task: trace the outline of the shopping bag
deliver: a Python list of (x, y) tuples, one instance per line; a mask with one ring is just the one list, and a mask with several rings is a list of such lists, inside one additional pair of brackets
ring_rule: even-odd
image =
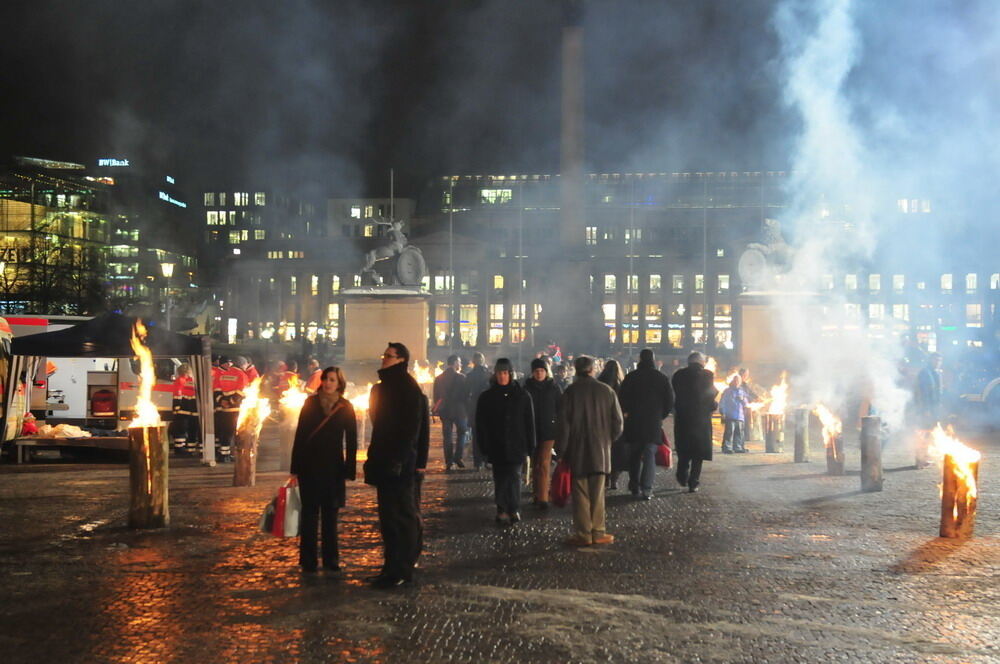
[(273, 536), (284, 537), (284, 522), (287, 499), (287, 485), (283, 485), (278, 491), (275, 501), (275, 514), (272, 525), (271, 533)]
[(568, 503), (572, 489), (572, 480), (571, 471), (568, 463), (564, 460), (560, 460), (556, 466), (550, 487), (550, 502), (559, 507), (563, 507)]
[(657, 447), (656, 456), (656, 465), (668, 468), (670, 468), (672, 464), (672, 451), (668, 444), (662, 443)]
[(260, 518), (259, 527), (262, 532), (269, 534), (272, 532), (276, 510), (277, 498), (273, 498), (265, 508)]
[(299, 487), (297, 483), (286, 488), (285, 516), (283, 526), (283, 533), (285, 537), (295, 537), (299, 535), (300, 520), (301, 514), (301, 500)]

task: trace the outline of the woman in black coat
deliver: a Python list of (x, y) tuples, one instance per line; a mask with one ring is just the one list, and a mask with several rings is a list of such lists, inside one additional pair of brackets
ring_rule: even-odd
[(534, 414), (536, 441), (536, 448), (533, 458), (532, 471), (533, 477), (534, 505), (541, 509), (547, 508), (551, 473), (551, 460), (555, 436), (556, 421), (562, 390), (548, 374), (548, 362), (540, 357), (531, 361), (531, 376), (524, 381), (524, 388), (531, 397)]
[(322, 532), (322, 561), (324, 569), (340, 572), (337, 540), (337, 517), (339, 508), (345, 506), (346, 480), (354, 480), (356, 475), (357, 432), (355, 413), (351, 403), (343, 395), (346, 385), (343, 372), (337, 367), (327, 367), (322, 373), (319, 391), (305, 401), (300, 414), (292, 451), (291, 474), (298, 479), (302, 504), (300, 528), (300, 564), (304, 572), (314, 572), (317, 568), (317, 526), (320, 521)]
[(531, 396), (513, 379), (513, 366), (507, 358), (499, 358), (496, 363), (490, 388), (481, 394), (477, 402), (476, 413), (476, 437), (492, 467), (495, 486), (495, 499), (497, 507), (497, 524), (505, 526), (520, 521), (519, 500), (522, 466), (526, 457), (532, 454), (535, 448), (535, 426)]

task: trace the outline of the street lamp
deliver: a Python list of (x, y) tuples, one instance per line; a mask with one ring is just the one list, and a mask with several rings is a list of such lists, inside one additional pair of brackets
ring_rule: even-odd
[(166, 282), (166, 288), (165, 288), (167, 297), (166, 308), (166, 328), (169, 330), (171, 326), (171, 310), (172, 306), (170, 286), (170, 280), (174, 271), (175, 264), (171, 262), (161, 262), (160, 265), (162, 274)]

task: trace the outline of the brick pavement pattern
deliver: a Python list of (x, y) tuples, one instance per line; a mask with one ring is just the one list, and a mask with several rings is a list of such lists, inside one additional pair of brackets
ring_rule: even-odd
[(902, 451), (887, 453), (885, 491), (860, 494), (856, 445), (849, 449), (847, 477), (826, 477), (822, 463), (792, 464), (790, 454), (721, 456), (706, 465), (701, 494), (681, 493), (670, 473), (660, 468), (654, 501), (637, 503), (621, 492), (608, 494), (608, 528), (617, 538), (613, 545), (574, 550), (563, 545), (571, 524), (568, 508), (539, 513), (526, 506), (523, 523), (504, 531), (494, 526), (490, 475), (469, 470), (443, 473), (438, 438), (425, 488), (426, 551), (414, 586), (390, 592), (367, 589), (361, 578), (377, 572), (382, 559), (372, 488), (354, 482), (341, 523), (342, 578), (298, 573), (297, 543), (257, 533), (258, 515), (284, 477), (277, 468), (275, 432), (266, 430), (256, 488), (231, 488), (231, 466), (207, 468), (186, 460), (173, 461), (170, 480), (171, 528), (140, 533), (126, 529), (127, 470), (123, 465), (59, 464), (0, 467), (0, 647), (3, 662), (677, 662), (1000, 662), (1000, 605), (997, 474), (988, 447), (982, 467), (976, 537), (963, 543), (937, 539), (939, 470), (912, 470), (912, 456)]

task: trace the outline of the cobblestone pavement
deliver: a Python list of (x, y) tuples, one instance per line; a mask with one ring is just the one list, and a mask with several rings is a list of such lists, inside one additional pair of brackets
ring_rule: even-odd
[(618, 491), (608, 498), (608, 525), (617, 538), (613, 545), (576, 550), (563, 546), (571, 522), (567, 508), (538, 513), (525, 505), (525, 521), (508, 531), (494, 526), (490, 477), (468, 470), (445, 474), (439, 464), (429, 472), (425, 490), (426, 550), (415, 586), (395, 591), (372, 591), (361, 582), (382, 563), (372, 488), (354, 483), (340, 526), (345, 577), (303, 576), (297, 570), (297, 543), (256, 533), (258, 515), (280, 481), (273, 438), (266, 429), (256, 488), (231, 488), (231, 465), (208, 469), (185, 459), (172, 463), (170, 484), (171, 528), (137, 533), (126, 528), (127, 470), (123, 465), (49, 464), (0, 468), (0, 647), (3, 662), (722, 662), (1000, 662), (1000, 584), (998, 580), (1000, 509), (994, 443), (985, 442), (976, 537), (963, 543), (938, 539), (938, 470), (913, 470), (909, 454), (888, 453), (885, 491), (875, 494), (859, 493), (858, 450), (849, 448), (848, 476), (826, 477), (822, 463), (793, 464), (790, 454), (718, 456), (706, 465), (702, 493), (683, 494), (661, 468), (654, 501), (636, 502)]

